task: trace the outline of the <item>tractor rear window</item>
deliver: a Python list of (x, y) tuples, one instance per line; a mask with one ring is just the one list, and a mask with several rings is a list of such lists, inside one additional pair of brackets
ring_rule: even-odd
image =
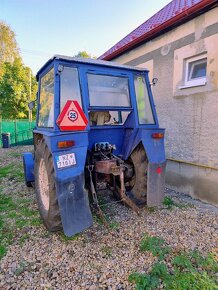
[(144, 77), (139, 76), (135, 76), (134, 79), (136, 95), (137, 105), (139, 121), (140, 124), (153, 124), (155, 123), (152, 111), (149, 97), (146, 84)]
[(126, 121), (131, 111), (90, 111), (89, 113), (89, 117), (90, 125), (92, 126), (111, 125), (123, 125)]
[(89, 98), (91, 107), (95, 106), (114, 107), (130, 107), (130, 98), (129, 93), (128, 78), (126, 77), (111, 76), (91, 74), (90, 73), (87, 76), (88, 78)]
[(61, 112), (68, 99), (69, 100), (74, 100), (78, 101), (79, 104), (82, 105), (81, 98), (80, 86), (79, 81), (78, 72), (76, 68), (66, 67), (64, 67), (64, 69), (61, 74), (60, 77), (61, 84), (60, 87), (60, 93), (61, 99), (60, 97), (61, 108)]
[(41, 78), (40, 85), (40, 106), (39, 113), (38, 126), (41, 127), (53, 127), (54, 125), (54, 69), (51, 69), (48, 73)]

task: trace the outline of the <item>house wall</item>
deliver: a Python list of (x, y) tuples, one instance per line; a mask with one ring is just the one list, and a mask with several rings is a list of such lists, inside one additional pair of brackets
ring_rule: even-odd
[[(122, 55), (114, 60), (120, 63), (148, 68), (150, 71), (150, 78), (157, 77), (159, 80), (157, 84), (153, 89), (160, 126), (166, 128), (166, 152), (168, 160), (166, 181), (167, 186), (175, 190), (184, 192), (196, 197), (214, 204), (218, 204), (218, 94), (218, 24), (217, 19), (218, 11), (217, 7), (174, 29)], [(205, 85), (193, 87), (184, 87), (185, 67), (185, 62), (187, 58), (194, 56), (199, 56), (203, 54), (207, 55), (207, 81)]]

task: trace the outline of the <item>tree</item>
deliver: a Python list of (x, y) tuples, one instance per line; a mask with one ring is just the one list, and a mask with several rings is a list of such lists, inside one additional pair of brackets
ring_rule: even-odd
[(87, 53), (89, 52), (84, 51), (80, 51), (75, 55), (74, 56), (74, 57), (78, 57), (89, 58), (95, 58), (97, 57), (92, 57), (91, 54)]
[(31, 91), (32, 99), (35, 99), (37, 89), (37, 85), (36, 81), (31, 72), (30, 68), (24, 66), (20, 57), (15, 59), (13, 63), (7, 62), (2, 63), (2, 76), (0, 79), (0, 98), (2, 109), (2, 118), (8, 119), (27, 118), (28, 116), (28, 105), (30, 93), (30, 77), (31, 79)]
[(19, 57), (19, 51), (15, 37), (15, 34), (8, 25), (1, 21), (0, 22), (0, 69), (1, 71), (1, 67), (4, 62), (13, 62), (15, 58)]

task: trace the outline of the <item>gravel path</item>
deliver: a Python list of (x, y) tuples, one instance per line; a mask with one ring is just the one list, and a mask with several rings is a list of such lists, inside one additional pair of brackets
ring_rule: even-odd
[[(174, 251), (197, 249), (203, 253), (212, 252), (218, 256), (217, 243), (218, 239), (217, 222), (217, 211), (210, 208), (204, 207), (204, 203), (193, 204), (181, 197), (174, 194), (172, 199), (181, 206), (174, 206), (171, 210), (164, 208), (153, 211), (143, 210), (141, 216), (137, 216), (134, 212), (123, 205), (118, 203), (114, 203), (104, 209), (111, 222), (111, 229), (107, 229), (96, 220), (91, 228), (71, 239), (67, 239), (60, 233), (48, 233), (42, 225), (25, 228), (15, 234), (12, 243), (8, 249), (7, 253), (0, 262), (0, 289), (119, 289), (134, 289), (134, 285), (128, 283), (128, 277), (133, 271), (146, 272), (156, 260), (150, 252), (139, 252), (139, 245), (142, 238), (145, 233), (163, 238)], [(10, 195), (15, 192), (20, 192), (31, 199), (29, 207), (36, 208), (33, 189), (27, 189), (22, 181), (16, 181), (3, 178), (1, 182), (1, 191), (6, 195)], [(6, 150), (0, 148), (0, 158), (1, 166), (12, 162), (14, 157), (9, 154), (25, 151), (30, 148), (19, 147)], [(105, 197), (105, 202), (115, 202), (111, 195)], [(19, 238), (28, 233), (28, 238), (21, 243)], [(21, 162), (21, 158), (16, 156), (16, 162)], [(4, 157), (8, 154), (10, 158)]]

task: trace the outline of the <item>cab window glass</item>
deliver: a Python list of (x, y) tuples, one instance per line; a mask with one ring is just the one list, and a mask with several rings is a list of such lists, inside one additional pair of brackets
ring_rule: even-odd
[(80, 83), (79, 85), (79, 83), (78, 70), (75, 68), (68, 67), (64, 67), (64, 69), (61, 74), (60, 77), (60, 101), (61, 111), (68, 100), (77, 100), (81, 107), (82, 104), (81, 99)]
[(39, 113), (38, 126), (41, 127), (53, 127), (54, 125), (54, 69), (52, 68), (48, 73), (41, 78), (40, 87), (40, 106)]
[(90, 111), (89, 113), (89, 117), (90, 125), (92, 126), (111, 125), (115, 126), (118, 125), (123, 125), (126, 121), (131, 111)]
[(87, 74), (88, 82), (89, 96), (90, 102), (90, 106), (94, 106), (115, 107), (130, 107), (130, 98), (129, 93), (128, 78), (126, 77), (111, 76), (105, 75)]
[(138, 113), (139, 121), (140, 124), (153, 124), (155, 123), (152, 111), (150, 102), (147, 88), (146, 83), (144, 77), (140, 76), (135, 76), (134, 79), (136, 96)]

